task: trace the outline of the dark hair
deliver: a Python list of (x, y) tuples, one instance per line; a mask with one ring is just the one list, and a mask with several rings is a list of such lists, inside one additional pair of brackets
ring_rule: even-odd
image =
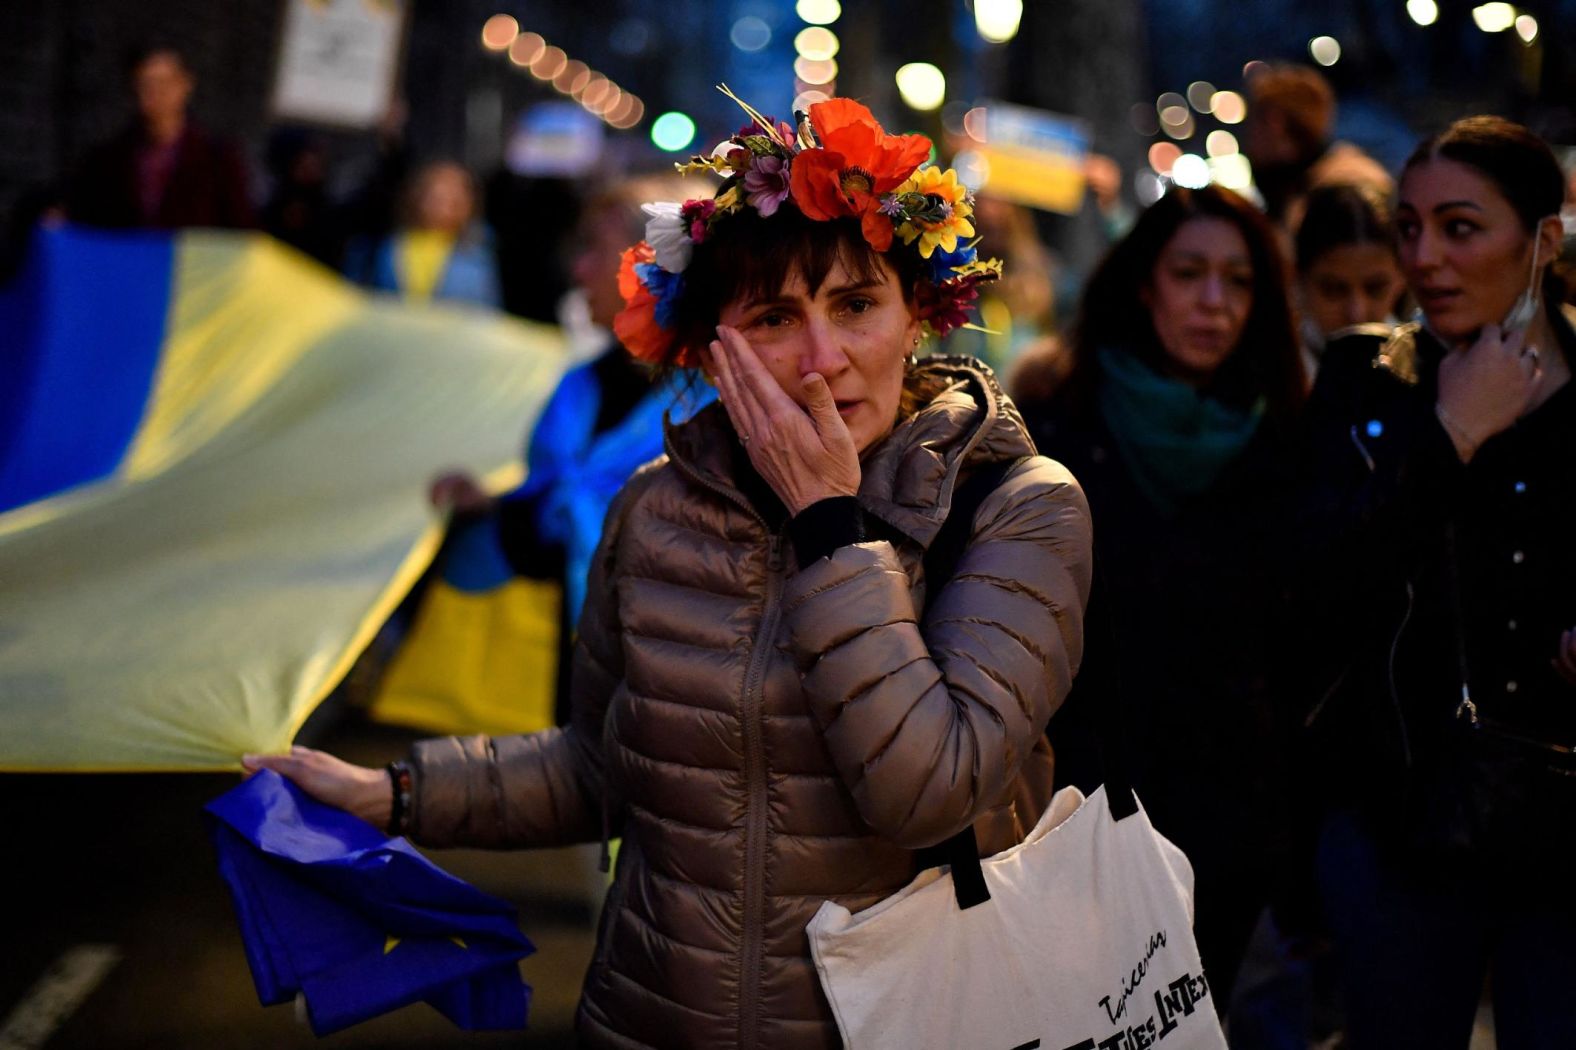
[[(1546, 217), (1560, 214), (1565, 198), (1565, 176), (1549, 145), (1526, 127), (1497, 116), (1481, 115), (1459, 119), (1440, 133), (1422, 142), (1403, 165), (1402, 178), (1413, 168), (1440, 157), (1472, 168), (1491, 181), (1517, 214), (1526, 231), (1535, 235), (1540, 222)], [(1566, 297), (1568, 283), (1552, 259), (1544, 277), (1544, 296), (1551, 308)]]
[(1392, 210), (1386, 198), (1370, 186), (1353, 184), (1334, 184), (1315, 188), (1306, 196), (1306, 209), (1295, 238), (1295, 260), (1299, 272), (1304, 272), (1322, 256), (1332, 250), (1350, 245), (1367, 244), (1382, 245), (1394, 253), (1396, 249), (1396, 236)]
[(1238, 345), (1210, 382), (1210, 394), (1238, 406), (1248, 406), (1261, 397), (1266, 398), (1269, 417), (1279, 422), (1291, 416), (1304, 400), (1305, 386), (1281, 253), (1268, 221), (1242, 196), (1213, 184), (1200, 189), (1174, 188), (1141, 215), (1131, 231), (1107, 253), (1087, 283), (1066, 344), (1071, 360), (1065, 390), (1074, 405), (1093, 406), (1098, 376), (1097, 351), (1122, 346), (1156, 369), (1163, 368), (1163, 351), (1140, 293), (1152, 283), (1160, 253), (1187, 221), (1203, 218), (1223, 219), (1235, 226), (1248, 246), (1253, 275), (1253, 302)]
[(1326, 77), (1311, 67), (1293, 63), (1279, 63), (1252, 74), (1245, 85), (1251, 109), (1257, 108), (1261, 114), (1272, 109), (1285, 116), (1288, 133), (1309, 157), (1316, 157), (1328, 143), (1334, 122), (1336, 105), (1335, 94)]
[(737, 299), (775, 296), (791, 275), (800, 275), (812, 294), (819, 288), (834, 265), (840, 261), (852, 275), (862, 280), (881, 280), (883, 259), (895, 269), (905, 301), (912, 302), (922, 265), (917, 251), (902, 248), (882, 254), (866, 243), (858, 219), (812, 220), (786, 201), (771, 217), (763, 217), (754, 208), (746, 208), (711, 227), (706, 240), (695, 246), (690, 264), (683, 273), (684, 288), (674, 308), (679, 347), (703, 347), (714, 337), (714, 330), (723, 307)]

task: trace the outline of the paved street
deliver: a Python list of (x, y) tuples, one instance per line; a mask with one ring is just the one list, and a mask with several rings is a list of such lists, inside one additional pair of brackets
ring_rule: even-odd
[[(422, 1003), (319, 1041), (287, 1005), (263, 1009), (257, 1002), (229, 899), (202, 826), (201, 805), (234, 785), (234, 777), (206, 775), (0, 776), (6, 830), (7, 889), (0, 940), (0, 1050), (148, 1048), (152, 1050), (256, 1050), (298, 1047), (568, 1047), (574, 1001), (592, 949), (594, 849), (505, 854), (451, 850), (433, 855), (445, 869), (519, 906), (522, 927), (539, 949), (521, 968), (534, 990), (530, 1032), (466, 1034)], [(313, 742), (355, 761), (379, 764), (404, 753), (410, 735), (364, 724), (352, 715), (333, 727), (308, 726)], [(70, 1007), (74, 992), (86, 995), (55, 1027), (49, 1014)]]

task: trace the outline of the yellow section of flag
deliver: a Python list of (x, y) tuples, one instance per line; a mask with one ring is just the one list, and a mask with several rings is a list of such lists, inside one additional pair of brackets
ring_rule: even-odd
[(566, 364), (557, 331), (478, 311), (409, 307), (360, 294), (308, 260), (258, 235), (210, 232), (182, 234), (165, 348), (143, 424), (116, 476), (0, 515), (0, 770), (208, 770), (237, 768), (240, 753), (281, 751), (434, 554), (441, 528), (425, 500), (426, 482), (439, 470), (458, 466), (493, 479), (514, 472), (525, 436)]

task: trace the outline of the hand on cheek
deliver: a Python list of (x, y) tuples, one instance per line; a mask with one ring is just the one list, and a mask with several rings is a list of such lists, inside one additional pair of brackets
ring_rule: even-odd
[(719, 339), (709, 345), (720, 396), (754, 467), (794, 516), (820, 499), (857, 494), (861, 476), (857, 451), (824, 378), (813, 372), (802, 379), (803, 407), (777, 384), (745, 337), (734, 328), (718, 325)]

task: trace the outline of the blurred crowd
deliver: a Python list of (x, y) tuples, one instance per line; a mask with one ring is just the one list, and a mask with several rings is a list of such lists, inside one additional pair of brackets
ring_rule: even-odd
[[(1000, 371), (1041, 452), (1067, 465), (1085, 488), (1095, 522), (1097, 565), (1088, 649), (1071, 697), (1050, 723), (1059, 780), (1092, 789), (1102, 770), (1095, 709), (1116, 703), (1134, 742), (1133, 782), (1156, 826), (1186, 851), (1197, 877), (1197, 938), (1235, 1046), (1305, 1046), (1351, 1027), (1353, 1046), (1451, 1046), (1475, 1013), (1491, 969), (1502, 1046), (1542, 1046), (1573, 966), (1558, 950), (1576, 930), (1566, 877), (1576, 873), (1568, 827), (1550, 833), (1576, 778), (1576, 562), (1568, 539), (1576, 488), (1576, 397), (1567, 381), (1576, 349), (1563, 274), (1576, 226), (1576, 180), (1532, 134), (1503, 121), (1457, 124), (1395, 173), (1335, 136), (1336, 96), (1314, 69), (1271, 65), (1250, 80), (1242, 148), (1254, 167), (1255, 191), (1175, 187), (1143, 211), (1124, 203), (1114, 161), (1091, 157), (1087, 185), (1110, 240), (1101, 260), (1063, 259), (1028, 208), (982, 194), (975, 215), (982, 253), (1006, 260), (1006, 278), (982, 293), (979, 328), (959, 331), (932, 351), (973, 354)], [(613, 337), (620, 250), (642, 235), (641, 201), (706, 195), (639, 172), (596, 186), (500, 173), (485, 181), (451, 160), (421, 158), (393, 113), (380, 133), (376, 161), (345, 190), (325, 141), (311, 130), (282, 129), (267, 146), (267, 180), (253, 180), (238, 148), (187, 116), (194, 77), (175, 50), (140, 51), (127, 67), (137, 118), (28, 217), (116, 228), (256, 227), (360, 284), (412, 301), (472, 304), (567, 327), (584, 353), (528, 442), (531, 480), (501, 497), (460, 471), (434, 480), (431, 498), (469, 528), (484, 520), (518, 572), (562, 580), (567, 639), (603, 511), (628, 473), (661, 451), (661, 409), (696, 392), (636, 364)], [(1504, 731), (1485, 755), (1485, 725)]]

